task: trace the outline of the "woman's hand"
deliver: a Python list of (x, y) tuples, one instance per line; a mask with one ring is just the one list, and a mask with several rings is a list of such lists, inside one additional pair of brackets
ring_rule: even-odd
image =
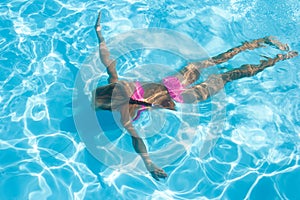
[(130, 105), (126, 104), (120, 108), (121, 117), (121, 121), (124, 127), (130, 134), (132, 139), (132, 143), (135, 150), (141, 157), (147, 169), (156, 180), (159, 180), (159, 178), (165, 178), (168, 176), (167, 175), (164, 170), (161, 169), (156, 166), (151, 160), (149, 156), (145, 145), (143, 141), (138, 135), (135, 130), (131, 122), (131, 120), (129, 112), (129, 106)]
[(152, 177), (158, 181), (159, 181), (159, 178), (166, 178), (167, 176), (167, 175), (164, 170), (157, 167), (154, 163), (150, 162), (149, 163), (145, 163), (147, 170), (151, 173)]
[(101, 10), (98, 14), (97, 20), (95, 25), (95, 29), (97, 33), (101, 31), (101, 23), (100, 25), (101, 17)]

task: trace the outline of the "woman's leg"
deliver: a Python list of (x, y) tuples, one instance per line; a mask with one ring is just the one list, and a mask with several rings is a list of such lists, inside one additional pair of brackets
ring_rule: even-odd
[(204, 82), (187, 89), (182, 93), (183, 99), (185, 103), (194, 103), (205, 100), (211, 96), (215, 94), (223, 88), (226, 83), (245, 77), (249, 77), (253, 76), (262, 71), (266, 68), (272, 66), (279, 61), (289, 59), (294, 57), (298, 55), (298, 52), (294, 51), (291, 51), (286, 54), (279, 54), (274, 58), (269, 58), (266, 60), (260, 60), (260, 64), (256, 65), (246, 64), (237, 69), (232, 70), (225, 73), (211, 76)]
[(222, 53), (207, 60), (197, 62), (193, 62), (189, 64), (179, 72), (176, 76), (180, 81), (182, 85), (188, 86), (198, 80), (200, 76), (200, 70), (208, 67), (223, 63), (227, 61), (232, 58), (239, 53), (246, 50), (252, 50), (260, 47), (264, 47), (263, 43), (264, 44), (267, 44), (273, 46), (278, 49), (285, 51), (289, 50), (289, 48), (287, 44), (283, 44), (272, 37), (266, 37), (264, 38), (258, 39), (247, 42), (245, 42), (241, 45), (228, 50), (227, 52), (223, 53)]

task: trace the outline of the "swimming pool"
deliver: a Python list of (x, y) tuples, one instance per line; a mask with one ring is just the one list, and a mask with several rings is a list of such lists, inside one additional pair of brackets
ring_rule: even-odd
[[(108, 142), (103, 146), (118, 143), (116, 155), (127, 153), (129, 157), (109, 157), (101, 152), (101, 158), (95, 156), (91, 146), (87, 148), (82, 137), (83, 133), (76, 126), (77, 114), (76, 96), (81, 89), (92, 89), (96, 81), (84, 88), (77, 85), (78, 78), (92, 78), (103, 84), (106, 78), (100, 65), (91, 74), (88, 67), (97, 67), (97, 44), (94, 24), (99, 10), (103, 9), (103, 34), (114, 45), (121, 45), (121, 39), (140, 41), (139, 45), (147, 45), (140, 40), (142, 33), (149, 38), (148, 28), (154, 28), (182, 45), (182, 49), (196, 45), (201, 47), (200, 58), (218, 54), (247, 40), (273, 35), (282, 41), (289, 44), (293, 50), (300, 51), (300, 2), (295, 0), (278, 1), (264, 0), (249, 1), (243, 0), (194, 2), (190, 1), (125, 1), (117, 0), (110, 2), (101, 1), (87, 2), (76, 0), (66, 1), (12, 1), (0, 2), (1, 31), (0, 38), (1, 95), (0, 100), (1, 109), (0, 138), (1, 156), (0, 171), (0, 199), (299, 199), (300, 171), (299, 155), (300, 147), (299, 87), (300, 83), (299, 57), (279, 63), (254, 77), (242, 79), (228, 84), (218, 96), (198, 105), (178, 105), (178, 112), (167, 111), (146, 113), (135, 124), (147, 140), (150, 150), (155, 153), (169, 176), (166, 180), (156, 181), (136, 161), (128, 138), (113, 119), (119, 116), (104, 112), (95, 114), (94, 119), (100, 118), (101, 134), (106, 136)], [(139, 46), (132, 51), (120, 53), (118, 70), (124, 78), (137, 77), (146, 80), (154, 80), (181, 67), (192, 54), (192, 48), (182, 52), (170, 43), (158, 37), (152, 44), (154, 48), (147, 47), (145, 51)], [(234, 68), (246, 63), (259, 63), (260, 55), (273, 56), (278, 52), (269, 47), (245, 53), (206, 73)], [(173, 138), (186, 142), (186, 146), (179, 143), (166, 154), (160, 153), (172, 144)], [(160, 43), (167, 47), (172, 49), (161, 49)]]

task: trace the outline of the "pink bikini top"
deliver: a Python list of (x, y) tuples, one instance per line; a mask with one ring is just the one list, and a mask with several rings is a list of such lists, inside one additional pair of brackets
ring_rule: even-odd
[[(176, 77), (171, 76), (163, 79), (163, 83), (167, 89), (171, 98), (175, 100), (177, 102), (181, 103), (185, 102), (183, 100), (182, 94), (185, 89), (185, 87), (184, 85), (180, 83), (179, 79)], [(131, 97), (132, 100), (143, 101), (144, 101), (144, 90), (140, 82), (137, 81), (135, 84), (136, 89)], [(138, 110), (137, 114), (134, 118), (133, 121), (137, 120), (140, 116), (141, 112), (147, 109), (148, 108), (144, 105), (142, 105), (142, 108)]]

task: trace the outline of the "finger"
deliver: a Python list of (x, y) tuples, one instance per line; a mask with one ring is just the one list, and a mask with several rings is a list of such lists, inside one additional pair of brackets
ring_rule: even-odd
[(159, 178), (154, 171), (152, 172), (151, 173), (152, 177), (156, 180), (159, 181)]
[(158, 169), (156, 170), (160, 173), (164, 173), (166, 172), (162, 169)]
[(159, 178), (166, 178), (167, 176), (167, 175), (164, 170), (160, 169), (158, 169), (157, 168), (156, 173)]
[(162, 178), (165, 179), (167, 177), (163, 175), (158, 175), (158, 178)]
[(162, 172), (158, 174), (160, 178), (166, 178), (167, 176), (168, 175), (164, 172)]
[(100, 26), (101, 16), (101, 10), (98, 15), (97, 21), (96, 24), (98, 26)]

